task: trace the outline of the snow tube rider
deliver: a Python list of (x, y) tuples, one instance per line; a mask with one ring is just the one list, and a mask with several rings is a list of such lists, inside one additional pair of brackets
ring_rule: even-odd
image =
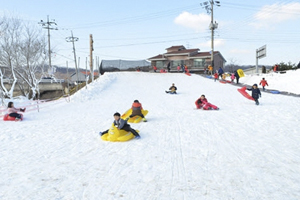
[(220, 109), (216, 106), (208, 102), (206, 98), (205, 99), (205, 95), (201, 95), (201, 97), (200, 98), (196, 100), (195, 104), (197, 108), (197, 109), (201, 109), (202, 108), (204, 110), (218, 110)]
[[(118, 128), (118, 130), (124, 130), (130, 132), (134, 135), (137, 140), (138, 138), (139, 140), (140, 136), (137, 131), (136, 132), (133, 128), (132, 129), (128, 123), (127, 125), (127, 121), (120, 118), (120, 113), (116, 112), (114, 115), (114, 123), (113, 121), (114, 126)], [(103, 132), (98, 133), (102, 136), (105, 134), (107, 134), (109, 131), (109, 129)]]
[(164, 91), (167, 93), (174, 94), (178, 94), (176, 92), (177, 88), (173, 82), (172, 85), (169, 89), (169, 91)]
[(141, 116), (143, 121), (146, 122), (147, 122), (147, 121), (143, 114), (142, 113), (143, 108), (141, 103), (137, 100), (134, 100), (134, 101), (132, 105), (132, 111), (131, 115), (127, 118), (126, 117), (126, 121), (130, 118), (134, 117), (135, 116)]
[(15, 108), (13, 102), (9, 102), (8, 105), (8, 111), (7, 109), (8, 114), (10, 117), (14, 117), (16, 121), (18, 121), (22, 119), (22, 115), (18, 113), (18, 111), (25, 112), (26, 108), (23, 109), (19, 108)]
[(259, 105), (259, 101), (258, 100), (260, 96), (261, 98), (261, 93), (259, 89), (257, 84), (255, 84), (251, 87), (253, 88), (247, 88), (247, 90), (252, 91), (252, 96), (254, 100), (256, 103), (256, 105)]

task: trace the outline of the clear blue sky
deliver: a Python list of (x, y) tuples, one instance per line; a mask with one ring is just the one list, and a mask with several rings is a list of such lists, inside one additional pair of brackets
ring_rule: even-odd
[[(94, 1), (88, 0), (84, 1), (80, 0), (54, 0), (50, 1), (40, 0), (1, 0), (0, 14), (14, 16), (36, 24), (41, 20), (46, 20), (47, 15), (56, 20), (59, 30), (51, 32), (51, 45), (54, 49), (52, 64), (63, 65), (68, 61), (70, 66), (74, 65), (71, 43), (66, 42), (65, 38), (71, 35), (71, 30), (79, 40), (76, 44), (76, 54), (81, 59), (80, 67), (85, 68), (85, 60), (89, 55), (89, 34), (93, 34), (94, 42), (94, 55), (102, 59), (124, 59), (131, 60), (148, 58), (164, 52), (166, 48), (175, 45), (184, 45), (188, 48), (198, 48), (202, 51), (210, 51), (210, 32), (208, 28), (211, 18), (199, 4), (205, 1), (186, 0), (182, 1), (166, 0), (139, 1), (103, 0)], [(221, 6), (214, 9), (214, 19), (220, 25), (215, 33), (215, 50), (220, 51), (226, 59), (228, 64), (232, 62), (236, 64), (248, 64), (255, 65), (255, 49), (267, 44), (267, 57), (260, 59), (258, 64), (272, 65), (282, 61), (296, 63), (300, 62), (300, 1), (282, 0), (247, 1), (225, 0), (221, 2)], [(46, 36), (46, 29), (43, 30)]]

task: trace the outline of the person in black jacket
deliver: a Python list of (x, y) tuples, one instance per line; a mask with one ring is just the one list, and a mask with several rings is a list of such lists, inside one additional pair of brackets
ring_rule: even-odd
[(239, 78), (240, 78), (238, 73), (237, 72), (236, 70), (234, 73), (236, 80), (236, 84), (240, 83), (239, 82)]
[[(139, 139), (140, 138), (140, 134), (139, 136), (138, 132), (131, 128), (129, 124), (127, 124), (127, 121), (120, 118), (121, 114), (117, 112), (117, 113), (114, 114), (114, 119), (115, 119), (113, 123), (114, 123), (114, 127), (115, 125), (120, 131), (121, 129), (129, 132), (130, 132), (134, 135), (136, 139)], [(101, 136), (108, 133), (109, 130), (105, 130), (107, 131), (100, 132), (100, 134)]]
[(169, 89), (169, 91), (165, 91), (166, 93), (175, 94), (176, 94), (177, 87), (176, 87), (174, 83), (172, 83), (172, 85)]
[(255, 84), (251, 87), (253, 88), (247, 88), (247, 90), (252, 91), (252, 96), (256, 103), (256, 105), (259, 105), (259, 101), (258, 100), (260, 96), (261, 98), (261, 93), (257, 85), (258, 84)]

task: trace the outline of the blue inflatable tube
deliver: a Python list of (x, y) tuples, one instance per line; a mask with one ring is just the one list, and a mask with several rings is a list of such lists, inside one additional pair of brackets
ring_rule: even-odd
[(280, 91), (269, 91), (273, 94), (280, 94)]

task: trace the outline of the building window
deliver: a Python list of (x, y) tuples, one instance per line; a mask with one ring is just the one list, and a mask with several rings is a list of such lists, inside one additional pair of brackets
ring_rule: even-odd
[(183, 65), (183, 60), (173, 60), (172, 62), (172, 66), (170, 67), (177, 68), (178, 64), (180, 67), (182, 63)]
[(164, 67), (164, 61), (156, 61), (156, 67), (160, 69)]
[(205, 59), (194, 59), (194, 67), (199, 68), (204, 68), (205, 66)]

